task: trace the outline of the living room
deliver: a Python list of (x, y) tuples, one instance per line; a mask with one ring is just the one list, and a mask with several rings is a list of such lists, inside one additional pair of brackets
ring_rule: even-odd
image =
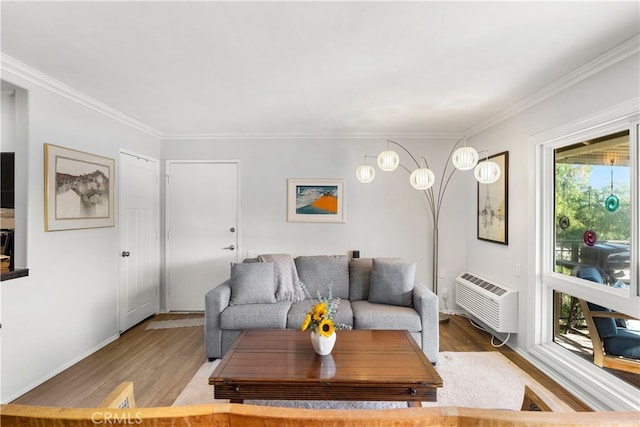
[[(426, 157), (439, 178), (451, 147), (463, 135), (468, 135), (468, 144), (491, 155), (509, 151), (509, 240), (506, 246), (477, 239), (476, 221), (477, 185), (471, 172), (456, 173), (447, 190), (439, 226), (439, 292), (442, 311), (455, 312), (455, 278), (466, 270), (518, 290), (518, 331), (507, 343), (595, 406), (604, 409), (639, 409), (624, 401), (602, 397), (618, 386), (616, 379), (588, 365), (567, 369), (562, 358), (546, 350), (553, 344), (543, 338), (547, 325), (540, 319), (549, 303), (539, 282), (538, 210), (536, 145), (638, 114), (639, 80), (638, 3), (593, 3), (597, 11), (582, 11), (583, 3), (571, 4), (587, 16), (610, 13), (614, 24), (601, 33), (595, 31), (590, 45), (577, 45), (563, 57), (573, 57), (572, 68), (549, 71), (531, 66), (531, 73), (546, 74), (546, 85), (522, 89), (519, 97), (506, 100), (503, 108), (477, 108), (483, 113), (443, 124), (439, 131), (421, 129), (417, 124), (432, 121), (418, 112), (405, 113), (405, 100), (399, 97), (383, 111), (363, 107), (362, 115), (346, 117), (327, 133), (324, 121), (340, 115), (340, 109), (328, 110), (314, 122), (303, 114), (322, 93), (307, 86), (294, 107), (264, 119), (224, 116), (225, 102), (219, 101), (220, 112), (204, 111), (211, 122), (228, 119), (228, 131), (207, 132), (195, 128), (188, 132), (177, 132), (171, 120), (161, 129), (112, 107), (112, 101), (91, 96), (91, 75), (73, 85), (65, 73), (77, 73), (85, 58), (47, 62), (47, 57), (30, 56), (25, 33), (43, 42), (48, 30), (65, 39), (65, 32), (90, 63), (95, 46), (82, 46), (83, 23), (99, 12), (53, 3), (48, 6), (2, 2), (2, 88), (14, 96), (16, 171), (16, 251), (18, 266), (28, 268), (28, 276), (1, 282), (2, 387), (0, 401), (6, 403), (118, 338), (121, 330), (119, 288), (123, 246), (117, 214), (114, 227), (47, 232), (44, 228), (44, 143), (49, 143), (118, 160), (122, 150), (156, 160), (163, 169), (167, 160), (238, 160), (240, 192), (238, 262), (252, 253), (289, 253), (293, 255), (346, 254), (359, 249), (362, 257), (397, 257), (417, 263), (417, 277), (425, 284), (431, 284), (432, 226), (423, 197), (409, 186), (404, 171), (378, 175), (372, 184), (360, 184), (353, 173), (364, 158), (386, 148), (388, 138), (401, 143), (412, 152)], [(287, 183), (290, 178), (345, 179), (347, 216), (345, 223), (328, 224), (287, 222)], [(177, 118), (185, 111), (178, 91), (189, 81), (189, 62), (164, 84), (176, 86), (165, 94)], [(637, 250), (634, 254), (636, 292), (623, 301), (607, 300), (608, 306), (638, 318)], [(162, 256), (158, 257), (158, 312), (166, 309), (169, 298)], [(106, 63), (103, 72), (140, 79), (133, 60), (127, 69), (111, 69)], [(461, 101), (443, 101), (442, 110), (459, 108), (456, 104), (473, 104), (473, 92)], [(606, 390), (594, 391), (592, 383), (574, 371), (590, 372)], [(361, 74), (344, 71), (344, 85), (355, 85)], [(117, 14), (105, 4), (96, 4), (105, 21)], [(40, 38), (21, 28), (30, 21), (44, 33)], [(384, 57), (368, 64), (374, 68), (381, 61), (399, 66), (398, 58)], [(165, 221), (162, 189), (158, 209), (161, 231)], [(160, 107), (148, 102), (142, 110), (159, 113)], [(375, 23), (380, 39), (384, 39), (385, 23)], [(139, 101), (143, 103), (150, 87), (142, 86)], [(158, 252), (164, 256), (165, 239), (158, 239)], [(273, 97), (295, 98), (295, 93), (275, 93)], [(3, 122), (2, 152), (7, 147)], [(525, 52), (543, 46), (521, 46)], [(401, 127), (391, 119), (402, 115)], [(466, 68), (459, 79), (474, 71)], [(632, 175), (637, 189), (638, 170)], [(557, 17), (568, 18), (567, 10)], [(441, 299), (445, 289), (450, 297)]]

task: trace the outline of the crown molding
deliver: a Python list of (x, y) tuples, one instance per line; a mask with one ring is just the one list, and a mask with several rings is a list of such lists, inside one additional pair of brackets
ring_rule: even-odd
[(83, 106), (156, 138), (160, 140), (162, 133), (158, 130), (153, 128), (99, 101), (94, 98), (59, 81), (27, 65), (4, 53), (0, 53), (0, 71), (3, 73), (9, 73)]
[(489, 128), (543, 101), (580, 82), (640, 52), (640, 34), (637, 34), (632, 37), (579, 68), (565, 75), (517, 103), (499, 113), (492, 118), (485, 122), (473, 127), (466, 132), (469, 137)]
[(358, 134), (354, 133), (338, 134), (304, 133), (278, 133), (256, 134), (177, 134), (165, 134), (161, 136), (161, 140), (166, 141), (203, 141), (207, 140), (212, 141), (247, 140), (299, 140), (303, 139), (308, 140), (364, 140), (379, 139), (424, 140), (443, 139), (450, 140), (459, 139), (463, 136), (459, 134), (440, 133), (422, 134), (388, 134), (374, 133)]

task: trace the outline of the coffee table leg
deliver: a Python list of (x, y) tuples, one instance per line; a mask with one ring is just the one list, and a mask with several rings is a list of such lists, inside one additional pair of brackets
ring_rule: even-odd
[(422, 407), (422, 403), (419, 401), (408, 401), (408, 407)]

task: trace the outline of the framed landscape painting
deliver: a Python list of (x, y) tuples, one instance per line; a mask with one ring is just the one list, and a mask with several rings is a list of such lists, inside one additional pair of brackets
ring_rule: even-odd
[(331, 222), (342, 223), (346, 222), (345, 199), (345, 180), (327, 179), (288, 179), (288, 209), (287, 220), (290, 222)]
[(51, 231), (114, 226), (114, 200), (115, 160), (50, 144), (44, 144), (45, 214), (45, 231)]
[(495, 183), (489, 184), (477, 184), (478, 191), (477, 206), (477, 239), (508, 245), (508, 152), (503, 152), (487, 158), (497, 163), (501, 171), (499, 179)]

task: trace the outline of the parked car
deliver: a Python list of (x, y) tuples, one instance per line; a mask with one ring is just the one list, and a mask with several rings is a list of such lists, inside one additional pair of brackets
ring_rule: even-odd
[(597, 267), (603, 272), (605, 281), (608, 285), (616, 287), (624, 287), (628, 288), (630, 283), (630, 249), (629, 245), (616, 243), (599, 243), (592, 246), (581, 247), (579, 261), (581, 265), (588, 265)]

